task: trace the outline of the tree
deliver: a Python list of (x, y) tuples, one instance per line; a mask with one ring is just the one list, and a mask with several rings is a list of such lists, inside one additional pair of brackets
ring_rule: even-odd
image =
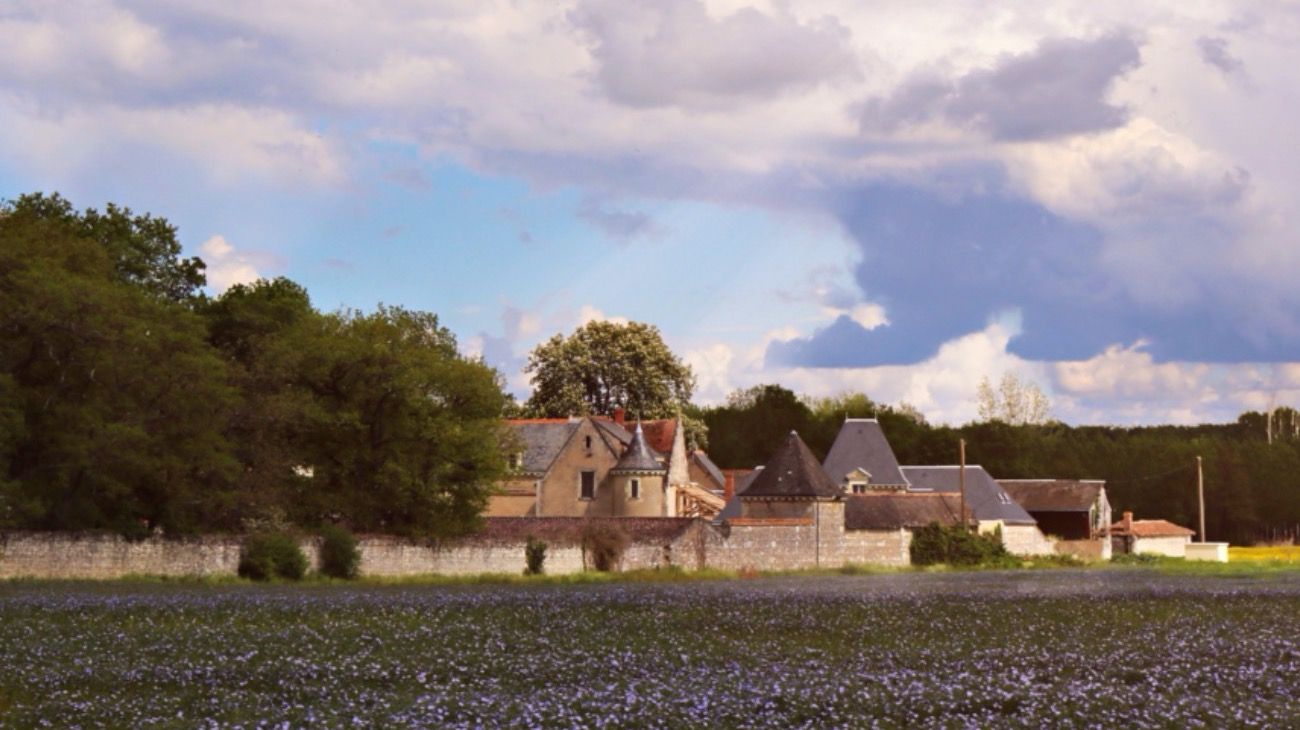
[(732, 392), (725, 405), (706, 410), (702, 415), (710, 435), (710, 456), (718, 465), (729, 468), (747, 468), (764, 463), (792, 429), (807, 435), (813, 423), (812, 412), (806, 402), (791, 391), (779, 385), (769, 384)]
[(282, 520), (300, 501), (300, 492), (311, 488), (302, 471), (312, 460), (305, 441), (315, 406), (315, 396), (304, 381), (304, 363), (312, 352), (331, 346), (322, 336), (321, 316), (311, 305), (306, 289), (286, 278), (234, 285), (200, 309), (208, 325), (208, 340), (228, 364), (232, 384), (239, 390), (227, 432), (240, 464), (229, 521), (236, 525)]
[(116, 279), (168, 300), (176, 302), (192, 302), (200, 298), (200, 289), (206, 282), (204, 274), (205, 265), (198, 257), (182, 258), (176, 228), (165, 219), (148, 215), (134, 215), (131, 210), (109, 203), (102, 214), (92, 207), (78, 213), (66, 199), (57, 194), (31, 193), (6, 204), (0, 213), (15, 223), (25, 220), (41, 220), (57, 224), (71, 236), (96, 242), (107, 255)]
[(583, 413), (610, 414), (617, 407), (623, 407), (630, 417), (643, 419), (676, 417), (689, 402), (695, 383), (691, 369), (666, 346), (657, 327), (635, 322), (626, 324), (594, 321), (579, 328), (569, 336), (557, 335), (533, 349), (525, 371), (531, 374), (534, 391), (525, 408), (536, 416), (559, 417)]
[(982, 421), (998, 421), (1012, 425), (1029, 425), (1046, 423), (1050, 417), (1050, 402), (1039, 386), (1031, 381), (1023, 381), (1011, 371), (1003, 375), (996, 392), (986, 376), (980, 380), (976, 397), (979, 416)]
[(312, 475), (296, 498), (295, 522), (311, 525), (338, 518), (351, 524), (352, 529), (424, 536), (449, 536), (474, 530), (492, 488), (506, 474), (506, 456), (500, 445), (504, 430), (499, 417), (506, 402), (499, 374), (481, 362), (461, 356), (451, 333), (431, 313), (381, 306), (373, 313), (346, 312), (319, 318), (319, 345), (304, 357), (302, 380), (313, 396), (312, 412), (304, 434), (304, 450)]
[(174, 532), (192, 531), (210, 523), (218, 510), (234, 464), (223, 432), (233, 395), (224, 364), (205, 343), (203, 322), (192, 311), (121, 275), (120, 259), (78, 219), (66, 215), (62, 205), (30, 205), (6, 207), (0, 213), (0, 388), (6, 391), (0, 414), (0, 448), (5, 449), (4, 513), (11, 524), (42, 529), (108, 529), (129, 533), (156, 528)]

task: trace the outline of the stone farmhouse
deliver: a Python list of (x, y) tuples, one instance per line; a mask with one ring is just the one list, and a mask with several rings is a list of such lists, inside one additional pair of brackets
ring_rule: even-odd
[(722, 509), (724, 499), (715, 492), (722, 488), (720, 473), (705, 454), (688, 454), (683, 430), (676, 418), (627, 424), (620, 409), (612, 417), (588, 416), (554, 419), (513, 419), (506, 422), (510, 435), (510, 475), (490, 500), (485, 515), (489, 517), (713, 517)]

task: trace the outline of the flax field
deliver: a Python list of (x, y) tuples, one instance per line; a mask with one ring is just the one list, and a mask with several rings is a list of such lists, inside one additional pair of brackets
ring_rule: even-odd
[(1300, 572), (1254, 577), (1175, 575), (1137, 569), (829, 576), (574, 585), (216, 585), (149, 583), (0, 583), (0, 726), (5, 727), (831, 727), (1300, 727)]

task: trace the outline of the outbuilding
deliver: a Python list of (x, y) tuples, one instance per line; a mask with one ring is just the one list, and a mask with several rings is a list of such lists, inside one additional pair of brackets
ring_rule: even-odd
[(1130, 554), (1150, 554), (1181, 558), (1186, 557), (1186, 548), (1195, 532), (1192, 530), (1161, 519), (1143, 520), (1133, 520), (1133, 513), (1125, 511), (1123, 515), (1123, 519), (1110, 527), (1114, 552)]

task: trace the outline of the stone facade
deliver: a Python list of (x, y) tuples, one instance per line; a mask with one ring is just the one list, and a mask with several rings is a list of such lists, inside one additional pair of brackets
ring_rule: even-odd
[(1025, 556), (1048, 555), (1055, 554), (1056, 550), (1053, 541), (1047, 539), (1036, 525), (1004, 525), (1002, 527), (1002, 537), (1004, 546), (1012, 555)]

